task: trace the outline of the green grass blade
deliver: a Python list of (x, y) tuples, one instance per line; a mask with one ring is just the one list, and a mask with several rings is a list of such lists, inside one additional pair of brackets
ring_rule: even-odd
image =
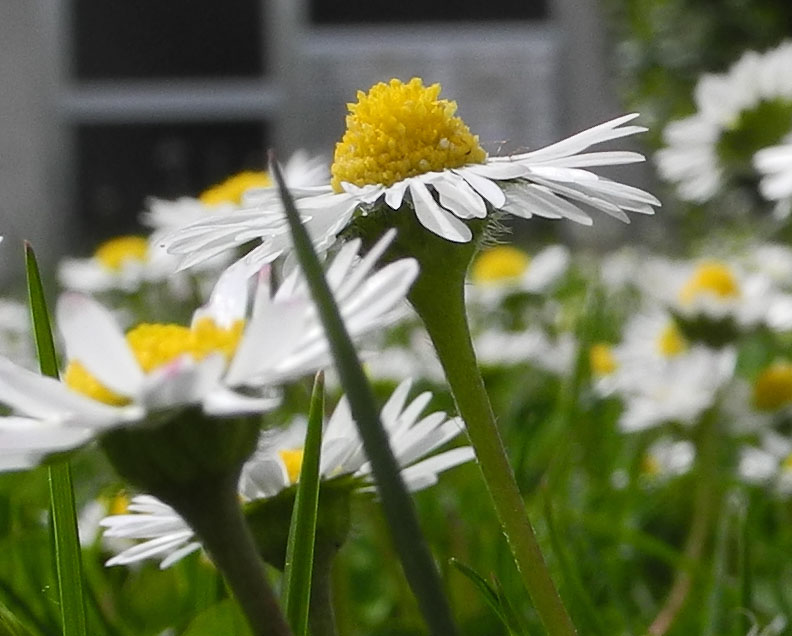
[(379, 411), (370, 385), (363, 371), (355, 350), (326, 281), (319, 261), (307, 232), (303, 226), (291, 195), (286, 187), (278, 163), (271, 157), (271, 172), (279, 186), (296, 253), (325, 329), (339, 374), (367, 456), (371, 464), (382, 506), (398, 554), (406, 576), (431, 633), (437, 636), (452, 636), (458, 632), (452, 620), (449, 604), (445, 596), (438, 571), (421, 531), (414, 506), (401, 478), (399, 467), (390, 448), (388, 437), (381, 423)]
[(320, 372), (316, 377), (312, 394), (303, 457), (289, 532), (284, 572), (284, 603), (286, 618), (296, 636), (304, 636), (308, 634), (308, 621), (311, 591), (311, 584), (319, 497), (321, 440), (324, 408), (324, 381), (323, 376)]
[[(54, 537), (56, 569), (64, 636), (83, 636), (87, 633), (84, 597), (83, 593), (81, 552), (77, 531), (77, 520), (69, 461), (61, 461), (48, 467), (51, 499), (51, 509)], [(58, 378), (58, 365), (47, 307), (35, 254), (31, 246), (25, 243), (25, 257), (29, 300), (39, 364), (42, 374)]]
[(514, 633), (509, 625), (509, 621), (501, 605), (501, 601), (498, 594), (486, 580), (473, 569), (467, 565), (456, 559), (450, 559), (451, 564), (473, 584), (480, 593), (482, 598), (499, 619), (504, 626), (508, 629), (510, 634)]

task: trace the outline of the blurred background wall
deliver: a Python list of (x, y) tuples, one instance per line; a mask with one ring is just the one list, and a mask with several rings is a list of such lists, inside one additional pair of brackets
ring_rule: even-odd
[(619, 114), (605, 62), (605, 40), (597, 2), (589, 0), (422, 0), (418, 2), (288, 0), (2, 0), (0, 8), (0, 188), (2, 195), (3, 270), (7, 277), (18, 268), (18, 239), (29, 238), (47, 262), (65, 251), (86, 253), (100, 240), (122, 232), (134, 232), (146, 196), (172, 197), (195, 194), (239, 169), (263, 167), (266, 148), (275, 147), (282, 157), (300, 147), (330, 156), (344, 126), (345, 104), (376, 81), (417, 76), (443, 85), (443, 95), (460, 103), (460, 114), (490, 150), (535, 147)]

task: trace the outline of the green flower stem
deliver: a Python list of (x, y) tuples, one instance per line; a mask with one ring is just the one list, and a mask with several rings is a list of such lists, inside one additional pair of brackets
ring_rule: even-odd
[(694, 580), (695, 568), (699, 567), (704, 548), (713, 532), (718, 515), (723, 490), (718, 480), (718, 470), (719, 452), (717, 422), (713, 412), (705, 415), (700, 425), (696, 442), (697, 460), (697, 476), (692, 520), (684, 548), (684, 566), (677, 572), (674, 582), (663, 606), (649, 627), (647, 633), (652, 636), (662, 636), (669, 631), (687, 602)]
[(477, 363), (471, 340), (465, 309), (463, 281), (448, 280), (453, 271), (446, 268), (428, 269), (420, 258), (421, 274), (411, 290), (410, 300), (421, 317), (431, 338), (455, 398), (459, 413), (466, 423), (468, 433), (499, 518), (525, 585), (547, 631), (553, 635), (572, 635), (576, 632), (552, 580), (525, 509), (525, 504), (519, 490), (496, 424), (495, 417)]
[(260, 419), (255, 416), (220, 418), (206, 416), (198, 406), (163, 415), (164, 421), (151, 421), (144, 425), (120, 427), (104, 433), (100, 441), (102, 448), (119, 474), (136, 487), (159, 498), (172, 507), (186, 521), (223, 575), (247, 618), (254, 636), (291, 636), (292, 632), (288, 626), (268, 581), (264, 566), (240, 505), (237, 488), (242, 465), (255, 449), (260, 429)]
[(459, 412), (465, 423), (488, 489), (520, 574), (546, 630), (553, 636), (575, 635), (576, 631), (559, 596), (542, 555), (500, 436), (493, 411), (478, 366), (470, 335), (464, 299), (465, 276), (478, 247), (478, 242), (487, 231), (487, 220), (467, 222), (477, 239), (467, 243), (452, 243), (430, 232), (419, 223), (412, 209), (406, 205), (397, 211), (375, 211), (354, 221), (353, 230), (369, 244), (387, 228), (396, 227), (398, 234), (387, 255), (388, 260), (408, 256), (418, 259), (421, 272), (407, 296), (424, 323), (444, 370)]
[(239, 504), (237, 492), (237, 481), (235, 477), (223, 480), (208, 480), (201, 485), (200, 496), (184, 496), (175, 507), (196, 532), (212, 560), (222, 573), (248, 620), (254, 636), (288, 636), (292, 633), (284, 618), (275, 595), (268, 583), (265, 570)]

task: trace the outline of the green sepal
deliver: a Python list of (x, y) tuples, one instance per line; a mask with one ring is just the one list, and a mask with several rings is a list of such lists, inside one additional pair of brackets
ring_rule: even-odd
[(221, 418), (206, 415), (196, 406), (159, 416), (159, 421), (115, 429), (104, 434), (100, 439), (100, 444), (116, 470), (122, 477), (141, 490), (150, 493), (171, 504), (174, 499), (182, 497), (198, 484), (214, 480), (236, 480), (245, 461), (255, 451), (260, 429), (260, 418), (256, 416)]
[[(296, 487), (292, 486), (271, 497), (250, 502), (244, 505), (244, 514), (253, 534), (259, 552), (264, 560), (277, 569), (283, 569), (285, 560), (290, 521), (295, 501)], [(315, 553), (335, 554), (345, 541), (350, 530), (351, 510), (351, 498), (357, 480), (348, 476), (325, 481), (320, 483), (316, 533)]]

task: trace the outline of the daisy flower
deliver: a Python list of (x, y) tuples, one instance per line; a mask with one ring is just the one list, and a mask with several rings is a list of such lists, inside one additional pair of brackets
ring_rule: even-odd
[(647, 296), (661, 303), (676, 317), (682, 331), (691, 339), (702, 340), (711, 344), (718, 344), (733, 338), (737, 331), (749, 329), (761, 324), (783, 328), (786, 312), (785, 295), (778, 292), (771, 279), (760, 271), (748, 271), (737, 262), (712, 258), (674, 262), (656, 258), (647, 263), (641, 270), (639, 285)]
[[(286, 278), (272, 297), (266, 276), (260, 276), (251, 316), (247, 317), (249, 270), (240, 266), (231, 268), (222, 275), (207, 305), (195, 312), (191, 326), (171, 324), (140, 324), (124, 335), (108, 310), (90, 298), (71, 292), (60, 297), (56, 318), (65, 344), (67, 363), (61, 381), (28, 371), (0, 357), (0, 400), (14, 410), (15, 416), (0, 417), (0, 464), (5, 468), (32, 466), (49, 453), (76, 447), (113, 428), (149, 420), (155, 415), (167, 416), (189, 407), (198, 407), (206, 416), (217, 417), (266, 411), (279, 404), (267, 387), (331, 364), (331, 357), (321, 324), (299, 269)], [(417, 274), (417, 264), (411, 258), (397, 261), (372, 274), (374, 264), (394, 236), (389, 234), (363, 258), (358, 258), (360, 241), (347, 242), (328, 267), (327, 277), (351, 336), (355, 337), (387, 324)]]
[[(197, 197), (181, 197), (175, 200), (165, 200), (152, 197), (147, 202), (147, 210), (140, 215), (142, 223), (160, 233), (178, 228), (217, 214), (228, 213), (244, 205), (249, 201), (255, 204), (265, 196), (278, 195), (268, 171), (245, 171), (232, 176), (220, 183), (207, 189)], [(283, 166), (284, 177), (290, 188), (300, 189), (322, 184), (327, 180), (329, 172), (324, 158), (311, 156), (304, 150), (297, 150)]]
[(760, 192), (765, 199), (772, 201), (784, 200), (792, 198), (792, 140), (787, 136), (786, 143), (762, 149), (755, 154), (753, 159), (755, 168), (762, 176), (759, 186)]
[(556, 375), (567, 376), (573, 368), (577, 349), (577, 342), (572, 334), (564, 333), (552, 340), (541, 328), (534, 328), (516, 332), (503, 330), (496, 328), (489, 328), (476, 335), (474, 339), (474, 346), (481, 365), (493, 367), (505, 367), (526, 364), (530, 364)]
[(637, 365), (630, 365), (629, 370), (632, 375), (628, 382), (617, 382), (617, 389), (624, 402), (624, 410), (619, 419), (619, 426), (625, 433), (645, 430), (662, 424), (674, 422), (689, 426), (694, 424), (702, 413), (715, 404), (722, 390), (733, 377), (737, 354), (730, 347), (717, 351), (701, 347), (695, 347), (686, 353), (675, 356), (660, 366), (641, 367)]
[(786, 42), (764, 53), (747, 52), (726, 73), (702, 75), (695, 88), (694, 99), (697, 111), (694, 115), (669, 123), (663, 132), (665, 147), (656, 154), (660, 176), (676, 185), (680, 197), (691, 202), (704, 202), (714, 197), (728, 176), (752, 176), (751, 160), (758, 150), (778, 143), (792, 128), (792, 81), (788, 70), (792, 61), (792, 42)]
[(470, 280), (472, 284), (466, 287), (467, 298), (472, 301), (494, 306), (506, 296), (516, 293), (542, 294), (555, 285), (568, 269), (570, 260), (569, 250), (565, 246), (556, 245), (545, 248), (532, 257), (522, 250), (508, 245), (499, 245), (482, 251), (474, 260), (470, 272)]
[(175, 267), (174, 258), (151, 249), (149, 242), (145, 237), (128, 235), (116, 237), (101, 244), (90, 258), (65, 258), (58, 265), (58, 280), (65, 289), (91, 294), (115, 291), (135, 293), (145, 284), (167, 281), (172, 289), (184, 288), (184, 275), (173, 278)]
[[(400, 383), (382, 409), (381, 416), (407, 489), (414, 492), (431, 486), (437, 482), (439, 473), (474, 458), (470, 446), (459, 447), (432, 455), (435, 450), (454, 438), (464, 429), (460, 418), (448, 418), (445, 413), (437, 412), (420, 417), (432, 397), (428, 391), (408, 402), (411, 380)], [(163, 570), (200, 547), (189, 527), (172, 508), (148, 495), (140, 495), (133, 498), (127, 514), (107, 516), (100, 524), (105, 527), (104, 537), (134, 539), (142, 542), (120, 552), (109, 560), (106, 565), (125, 565), (149, 558), (161, 559), (160, 566)], [(240, 498), (246, 503), (274, 497), (298, 482), (302, 462), (306, 423), (300, 419), (284, 430), (262, 432), (257, 450), (244, 466), (239, 484)], [(374, 485), (371, 470), (346, 399), (341, 398), (323, 431), (319, 477), (324, 481), (351, 475), (350, 488), (356, 491), (373, 491)]]
[(644, 455), (641, 465), (641, 473), (643, 477), (654, 482), (666, 480), (689, 472), (693, 465), (696, 453), (694, 444), (686, 440), (678, 440), (668, 437), (662, 437), (650, 445)]
[(772, 431), (766, 431), (761, 437), (759, 445), (744, 445), (740, 450), (738, 469), (739, 476), (746, 482), (751, 484), (769, 486), (780, 496), (785, 497), (792, 495), (792, 440)]
[[(151, 239), (151, 249), (166, 252), (166, 247), (171, 246), (170, 236), (176, 229), (195, 224), (201, 225), (206, 224), (222, 226), (228, 222), (228, 215), (234, 211), (252, 206), (272, 206), (273, 202), (279, 199), (275, 185), (268, 172), (252, 172), (248, 171), (231, 176), (225, 181), (206, 190), (197, 197), (182, 197), (174, 201), (151, 198), (148, 202), (148, 209), (141, 216), (141, 221), (154, 230)], [(311, 156), (306, 151), (297, 150), (283, 166), (284, 179), (294, 195), (314, 192), (313, 187), (326, 183), (329, 173), (325, 159), (319, 156)], [(184, 268), (200, 264), (204, 267), (223, 266), (228, 265), (229, 255), (225, 247), (220, 250), (213, 250), (198, 260), (175, 258), (174, 270), (180, 265)], [(200, 240), (199, 235), (194, 235), (192, 240)], [(285, 230), (280, 224), (276, 224), (279, 230)], [(267, 263), (274, 258), (260, 260)], [(243, 243), (253, 239), (246, 238)]]
[[(506, 156), (489, 157), (456, 112), (456, 102), (439, 99), (440, 84), (425, 87), (420, 79), (414, 78), (405, 83), (395, 79), (373, 86), (368, 93), (358, 92), (358, 103), (350, 104), (346, 130), (335, 151), (330, 184), (310, 192), (296, 192), (297, 206), (314, 241), (326, 245), (345, 227), (359, 208), (364, 216), (375, 209), (396, 211), (406, 204), (424, 228), (449, 241), (466, 244), (474, 237), (468, 222), (489, 217), (496, 210), (519, 217), (567, 218), (589, 226), (593, 222), (582, 207), (595, 209), (628, 222), (627, 212), (652, 214), (659, 201), (650, 193), (597, 176), (587, 168), (644, 161), (642, 154), (628, 151), (588, 151), (589, 147), (645, 131), (643, 127), (626, 124), (638, 115), (624, 115), (544, 148)], [(170, 252), (184, 256), (184, 267), (258, 236), (265, 242), (251, 258), (270, 259), (290, 246), (280, 205), (240, 211), (219, 224), (213, 220), (196, 223), (170, 236), (165, 242)]]

